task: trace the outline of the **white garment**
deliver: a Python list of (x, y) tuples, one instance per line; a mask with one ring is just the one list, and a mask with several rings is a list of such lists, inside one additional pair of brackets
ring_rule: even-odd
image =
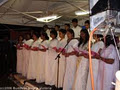
[(22, 50), (17, 49), (17, 73), (22, 73), (23, 61), (23, 54)]
[(81, 27), (77, 26), (78, 27), (74, 27), (72, 28), (75, 34), (75, 38), (79, 38), (80, 36)]
[[(99, 64), (100, 60), (94, 59), (92, 59), (92, 67), (94, 80), (94, 89), (97, 90), (96, 88), (97, 86), (98, 81), (97, 80), (98, 76)], [(91, 50), (97, 53), (99, 52), (99, 50), (104, 48), (104, 43), (101, 41), (100, 41), (96, 42), (96, 43), (92, 45), (92, 49)], [(86, 90), (92, 90), (91, 84), (90, 71), (89, 72), (88, 77)]]
[(55, 46), (57, 49), (58, 41), (57, 39), (53, 39), (55, 40), (51, 40), (49, 44), (49, 50), (47, 50), (46, 60), (45, 65), (46, 63), (45, 70), (45, 84), (50, 85), (55, 85), (57, 81), (57, 60), (55, 60), (55, 59), (57, 55), (56, 50), (53, 49)]
[[(63, 90), (72, 90), (73, 85), (75, 77), (76, 69), (76, 65), (77, 57), (74, 55), (70, 55), (72, 56), (66, 57), (66, 69), (64, 81)], [(67, 46), (67, 51), (66, 52), (68, 53), (74, 51), (74, 49), (72, 49), (78, 47), (78, 40), (76, 39), (72, 39)]]
[(49, 38), (49, 40), (53, 40), (52, 39), (50, 36), (50, 29), (47, 29), (46, 32)]
[(104, 48), (101, 52), (101, 56), (105, 58), (109, 58), (114, 59), (114, 63), (112, 64), (108, 64), (102, 61), (100, 61), (99, 69), (98, 78), (97, 90), (113, 90), (113, 84), (112, 86), (111, 82), (115, 82), (115, 74), (116, 72), (119, 68), (119, 62), (117, 54), (115, 47), (111, 44), (111, 45), (106, 48)]
[[(37, 83), (45, 82), (45, 64), (46, 56), (46, 52), (40, 51), (38, 51), (38, 59), (39, 59), (37, 64), (36, 67), (37, 65), (36, 69), (37, 73), (36, 80)], [(41, 49), (45, 49), (46, 48), (47, 50), (48, 46), (48, 43), (49, 45), (48, 40), (46, 40), (42, 42), (41, 43), (39, 47)]]
[[(59, 89), (61, 87), (63, 87), (63, 83), (65, 74), (65, 64), (66, 66), (65, 56), (61, 54), (60, 56), (59, 63), (59, 76), (58, 85)], [(58, 46), (58, 50), (62, 50), (65, 46), (67, 44), (67, 40), (66, 39), (62, 39), (64, 40), (59, 41)]]
[[(23, 48), (23, 69), (22, 67), (23, 71), (22, 69), (22, 75), (26, 77), (27, 76), (28, 66), (29, 62), (30, 50), (28, 50), (25, 48)], [(33, 39), (29, 39), (31, 40), (27, 40), (24, 44), (28, 45), (30, 47), (32, 45), (33, 41)]]
[[(32, 51), (31, 49), (30, 54), (28, 67), (27, 78), (28, 79), (35, 79), (36, 77), (37, 71), (36, 70), (36, 66), (38, 62), (39, 58), (38, 60), (38, 51)], [(40, 42), (39, 39), (34, 42), (33, 43), (31, 47), (31, 48), (38, 47), (39, 47)]]

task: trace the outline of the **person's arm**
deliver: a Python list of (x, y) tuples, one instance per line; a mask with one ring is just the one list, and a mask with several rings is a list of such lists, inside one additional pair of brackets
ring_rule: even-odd
[(100, 59), (106, 63), (109, 64), (113, 64), (114, 63), (114, 59), (109, 58), (105, 58), (100, 56)]

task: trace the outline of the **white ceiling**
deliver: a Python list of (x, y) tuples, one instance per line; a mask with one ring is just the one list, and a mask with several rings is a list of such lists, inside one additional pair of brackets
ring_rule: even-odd
[[(54, 14), (57, 14), (62, 16), (61, 18), (52, 22), (46, 24), (50, 25), (59, 24), (63, 25), (65, 23), (70, 23), (73, 18), (77, 18), (81, 21), (82, 21), (87, 18), (89, 17), (87, 16), (76, 16), (74, 12), (79, 10), (83, 11), (81, 10), (87, 10), (89, 9), (88, 0), (9, 0), (1, 6), (0, 7), (0, 23), (11, 24), (21, 25), (30, 26), (42, 26), (46, 23), (43, 23), (36, 21), (34, 17), (41, 17)], [(3, 1), (5, 0), (1, 0)]]

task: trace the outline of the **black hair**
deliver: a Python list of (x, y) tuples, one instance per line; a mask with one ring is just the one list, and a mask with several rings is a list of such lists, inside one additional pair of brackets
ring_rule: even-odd
[(100, 40), (104, 42), (103, 35), (99, 34), (95, 34), (98, 36), (96, 37), (101, 39)]
[(60, 29), (59, 32), (61, 32), (65, 35), (66, 34), (66, 30), (64, 29)]
[(73, 34), (73, 38), (75, 36), (74, 31), (71, 29), (69, 29), (66, 31), (72, 34)]
[(58, 25), (56, 25), (54, 26), (60, 28), (60, 26)]
[(112, 36), (111, 35), (107, 35), (105, 38), (105, 43), (106, 41), (105, 46), (107, 47), (111, 44), (115, 46), (115, 44)]
[(23, 35), (19, 35), (18, 38), (18, 42), (19, 40), (19, 39), (21, 36), (23, 41), (24, 39)]
[(78, 21), (75, 17), (73, 20), (72, 18), (72, 22), (74, 22), (78, 23)]
[(51, 30), (50, 33), (51, 34), (55, 35), (55, 38), (57, 38), (57, 31), (55, 30)]
[(89, 34), (87, 29), (83, 29), (79, 32), (81, 32), (85, 33), (86, 37), (84, 42), (83, 39), (80, 35), (80, 37), (78, 47), (83, 43), (83, 47), (89, 40)]
[(33, 36), (34, 34), (38, 39), (39, 37), (40, 36), (38, 32), (33, 32)]
[(86, 23), (89, 24), (91, 23), (89, 22), (91, 21), (87, 20), (85, 21), (85, 25)]
[(42, 32), (41, 35), (45, 36), (45, 39), (48, 40), (49, 40), (49, 38), (46, 32)]
[(69, 27), (70, 29), (70, 24), (66, 24), (68, 23), (64, 24), (65, 25)]

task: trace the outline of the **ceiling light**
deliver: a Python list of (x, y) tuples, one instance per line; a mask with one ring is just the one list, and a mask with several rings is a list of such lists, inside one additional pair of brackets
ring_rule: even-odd
[(61, 17), (61, 16), (56, 15), (53, 15), (49, 16), (38, 18), (35, 20), (42, 22), (50, 22), (57, 19)]
[(77, 11), (76, 10), (75, 15), (85, 15), (89, 14), (89, 11)]

